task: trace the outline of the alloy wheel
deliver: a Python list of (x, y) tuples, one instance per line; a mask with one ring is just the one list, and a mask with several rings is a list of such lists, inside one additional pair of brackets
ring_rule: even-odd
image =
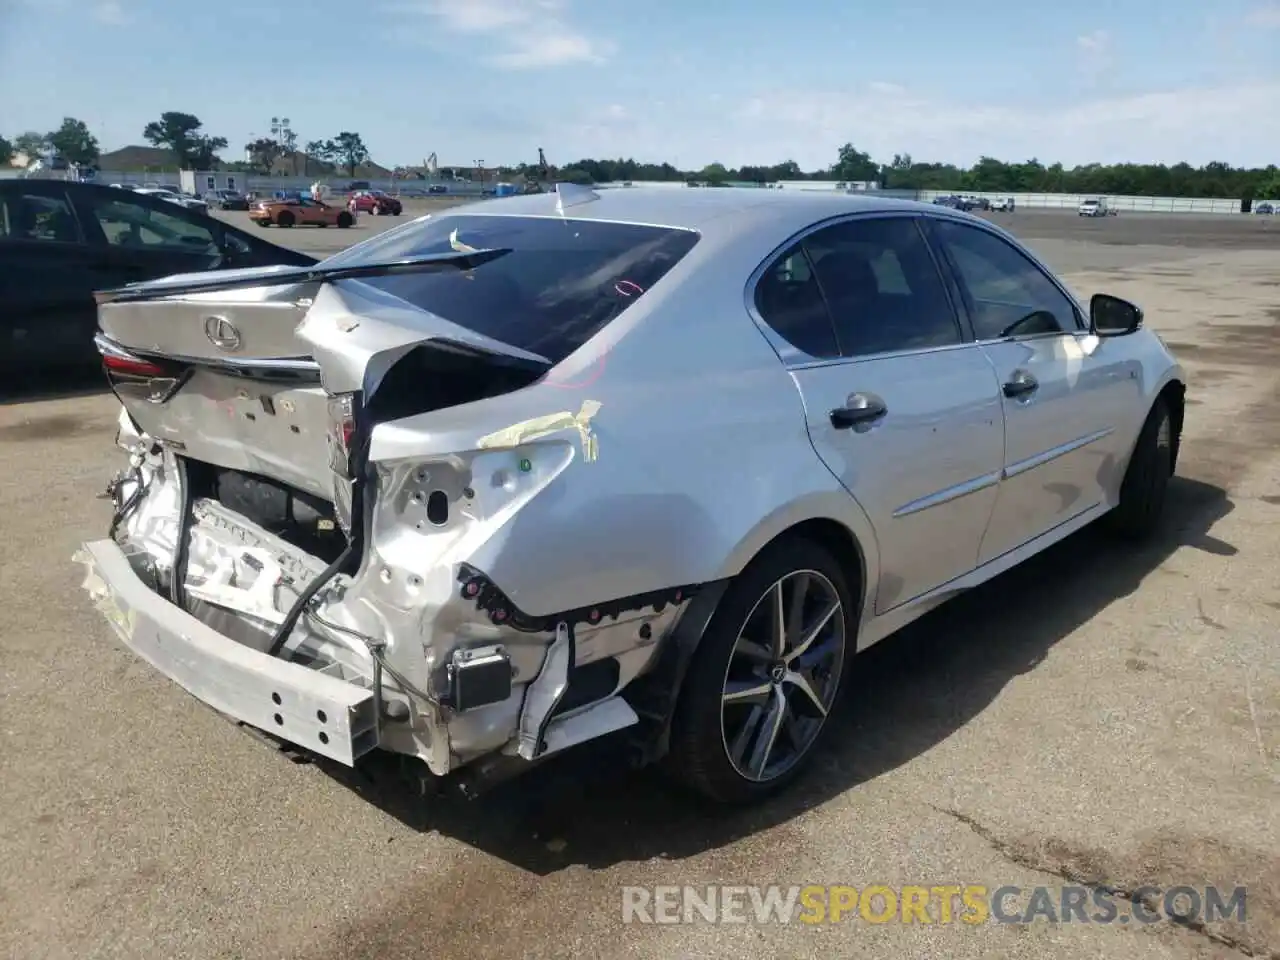
[(745, 779), (763, 783), (782, 777), (805, 757), (816, 740), (833, 705), (840, 682), (845, 655), (846, 632), (843, 605), (836, 587), (825, 575), (813, 570), (794, 571), (775, 581), (757, 601), (739, 633), (730, 654), (722, 690), (721, 731), (725, 753), (736, 772)]

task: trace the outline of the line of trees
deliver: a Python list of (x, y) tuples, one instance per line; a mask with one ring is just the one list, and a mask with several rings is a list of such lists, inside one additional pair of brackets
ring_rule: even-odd
[(236, 165), (251, 173), (269, 173), (277, 169), (279, 160), (288, 160), (290, 172), (306, 173), (319, 167), (323, 173), (326, 168), (345, 170), (348, 176), (354, 177), (358, 167), (370, 161), (370, 154), (359, 133), (344, 131), (331, 139), (308, 141), (300, 157), (293, 145), (271, 138), (259, 138), (245, 145), (246, 161)]
[(321, 173), (341, 167), (352, 177), (360, 165), (369, 161), (370, 154), (360, 134), (344, 130), (331, 139), (309, 141), (300, 156), (296, 147), (296, 136), (290, 131), (287, 140), (265, 137), (256, 139), (244, 145), (246, 160), (228, 163), (222, 162), (216, 154), (228, 146), (227, 138), (204, 135), (202, 122), (195, 115), (170, 110), (144, 128), (143, 137), (155, 146), (167, 148), (183, 168), (202, 170), (219, 168), (266, 174), (278, 169), (278, 161), (288, 159), (293, 173), (310, 173), (318, 166)]
[[(225, 137), (209, 135), (198, 116), (181, 111), (167, 111), (145, 126), (141, 136), (151, 145), (169, 151), (178, 169), (226, 169), (265, 173), (271, 172), (282, 157), (294, 161), (295, 172), (329, 172), (341, 168), (354, 177), (357, 167), (370, 161), (370, 154), (359, 133), (343, 130), (333, 138), (311, 141), (306, 144), (305, 154), (299, 155), (294, 142), (285, 143), (269, 138), (261, 138), (245, 145), (246, 161), (224, 162), (218, 154), (230, 145)], [(31, 159), (53, 155), (71, 164), (93, 167), (103, 155), (98, 141), (83, 121), (67, 116), (59, 128), (50, 132), (26, 131), (10, 139), (0, 135), (0, 164), (9, 164), (19, 153)]]
[[(1068, 168), (1060, 163), (1046, 164), (1036, 159), (1012, 163), (985, 156), (968, 169), (951, 164), (918, 162), (908, 154), (897, 154), (888, 163), (879, 163), (847, 142), (838, 150), (836, 160), (830, 167), (806, 172), (794, 161), (733, 169), (716, 162), (696, 171), (683, 171), (668, 163), (647, 163), (629, 159), (582, 159), (561, 169), (558, 178), (575, 182), (682, 181), (716, 185), (811, 180), (831, 180), (851, 182), (879, 182), (883, 188), (961, 192), (1029, 192), (1220, 198), (1280, 198), (1280, 170), (1273, 164), (1263, 168), (1241, 168), (1217, 161), (1197, 168), (1187, 164), (1090, 164)], [(527, 164), (515, 170), (524, 173)]]
[[(669, 163), (640, 162), (633, 159), (583, 159), (558, 170), (557, 179), (580, 183), (634, 181), (683, 181), (715, 185), (796, 180), (876, 181), (886, 188), (964, 192), (1030, 192), (1221, 198), (1280, 198), (1280, 170), (1273, 164), (1264, 168), (1238, 168), (1219, 161), (1195, 168), (1189, 164), (1090, 164), (1068, 168), (1059, 163), (1047, 165), (1036, 159), (1012, 163), (985, 156), (971, 167), (915, 161), (909, 154), (897, 154), (883, 164), (848, 143), (841, 146), (831, 167), (805, 172), (794, 160), (770, 165), (747, 165), (734, 169), (715, 162), (699, 170), (682, 170)], [(169, 110), (144, 128), (143, 137), (154, 146), (168, 149), (180, 169), (226, 169), (254, 173), (278, 172), (280, 159), (288, 160), (291, 173), (320, 174), (342, 171), (354, 178), (358, 167), (370, 162), (370, 154), (359, 133), (344, 130), (332, 138), (308, 141), (300, 153), (295, 143), (262, 137), (245, 145), (246, 160), (226, 163), (217, 155), (228, 146), (227, 138), (207, 135), (195, 114)], [(28, 130), (10, 141), (0, 136), (0, 163), (7, 163), (17, 152), (36, 157), (54, 153), (71, 163), (93, 165), (101, 155), (98, 142), (84, 122), (68, 116), (58, 129), (45, 134)], [(535, 165), (524, 164), (502, 168), (503, 175), (540, 176)]]
[(16, 154), (22, 154), (30, 158), (38, 158), (53, 154), (61, 157), (71, 164), (88, 165), (95, 164), (101, 153), (99, 143), (85, 122), (67, 116), (58, 128), (50, 132), (28, 131), (19, 134), (10, 140), (0, 135), (0, 163), (8, 164)]

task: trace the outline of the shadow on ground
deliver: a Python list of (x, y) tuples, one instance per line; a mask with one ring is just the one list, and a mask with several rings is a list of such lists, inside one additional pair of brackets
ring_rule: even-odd
[(1211, 527), (1234, 508), (1223, 488), (1177, 477), (1170, 488), (1163, 534), (1139, 548), (1112, 541), (1102, 530), (1085, 530), (1014, 570), (958, 598), (860, 656), (848, 695), (813, 771), (783, 795), (759, 807), (736, 811), (712, 810), (667, 783), (657, 771), (625, 771), (608, 744), (588, 745), (472, 802), (441, 796), (425, 801), (379, 763), (360, 772), (329, 770), (335, 777), (396, 818), (420, 831), (438, 831), (528, 871), (545, 875), (577, 863), (594, 869), (657, 857), (682, 860), (787, 821), (811, 807), (908, 762), (950, 736), (991, 703), (1011, 679), (1034, 669), (1056, 643), (1114, 601), (1137, 590), (1145, 577), (1177, 549), (1185, 547), (1230, 556), (1236, 549), (1210, 535)]

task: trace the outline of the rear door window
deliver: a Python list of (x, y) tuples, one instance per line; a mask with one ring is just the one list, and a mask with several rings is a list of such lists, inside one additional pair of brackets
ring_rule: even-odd
[(219, 253), (218, 244), (210, 227), (186, 216), (177, 208), (171, 211), (147, 204), (131, 202), (127, 197), (95, 200), (93, 204), (93, 212), (110, 246), (147, 251), (215, 255)]
[(38, 189), (18, 189), (7, 193), (0, 199), (0, 240), (21, 241), (35, 241), (54, 244), (78, 244), (84, 242), (78, 223), (64, 192), (48, 191)]
[(905, 217), (851, 219), (819, 230), (803, 242), (833, 320), (842, 354), (852, 357), (942, 347), (961, 343), (961, 330), (938, 268), (914, 219)]
[(472, 270), (382, 277), (363, 281), (472, 331), (558, 362), (582, 345), (650, 289), (697, 243), (698, 234), (682, 229), (562, 218), (482, 215), (454, 215), (416, 221), (331, 257), (325, 266), (352, 265), (428, 254), (497, 248), (509, 252)]

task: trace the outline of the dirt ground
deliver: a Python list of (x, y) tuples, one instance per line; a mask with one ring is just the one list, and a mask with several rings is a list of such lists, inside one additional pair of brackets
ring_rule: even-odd
[[(813, 775), (771, 805), (741, 813), (704, 810), (648, 772), (623, 773), (587, 756), (553, 765), (513, 789), (472, 804), (422, 803), (392, 782), (292, 763), (189, 698), (122, 648), (84, 598), (70, 555), (82, 540), (103, 535), (109, 510), (96, 496), (116, 467), (113, 400), (93, 390), (39, 399), (19, 395), (0, 407), (0, 509), (6, 519), (0, 570), (13, 603), (0, 626), (0, 955), (15, 958), (251, 958), (383, 960), (426, 957), (779, 958), (833, 957), (1110, 958), (1280, 957), (1280, 485), (1280, 225), (1257, 219), (1125, 215), (1097, 222), (1056, 213), (1024, 212), (997, 218), (1031, 243), (1083, 295), (1104, 289), (1135, 300), (1188, 367), (1191, 382), (1185, 442), (1162, 536), (1144, 549), (1124, 548), (1089, 530), (949, 605), (862, 656), (836, 734)], [(622, 886), (681, 884), (1104, 885), (1131, 894), (1145, 884), (1248, 886), (1246, 924), (870, 924), (857, 918), (837, 925), (623, 925)], [(290, 244), (354, 242), (373, 226), (350, 231), (287, 231)]]

